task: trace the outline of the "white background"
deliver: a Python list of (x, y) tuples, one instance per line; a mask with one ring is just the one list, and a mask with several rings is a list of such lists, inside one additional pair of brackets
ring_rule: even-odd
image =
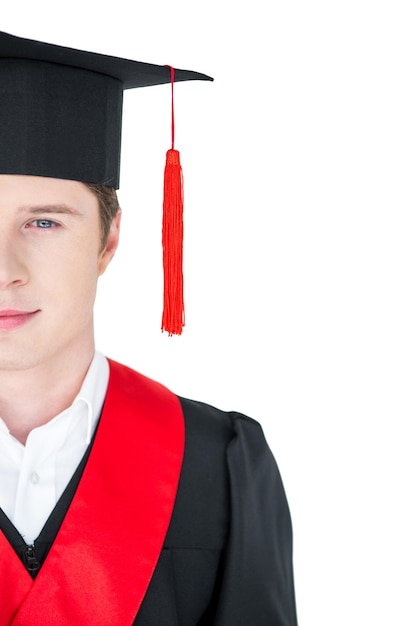
[(126, 92), (120, 198), (124, 213), (121, 248), (111, 268), (101, 281), (96, 308), (98, 347), (107, 354), (165, 383), (177, 393), (249, 414), (261, 422), (281, 470), (292, 512), (295, 538), (294, 561), (300, 626), (417, 626), (418, 527), (416, 437), (418, 353), (418, 304), (417, 291), (418, 49), (416, 3), (401, 0), (293, 1), (177, 1), (63, 3), (40, 1), (9, 3), (2, 10), (1, 28), (7, 32), (70, 46), (205, 72), (215, 77), (215, 83), (190, 83), (176, 86), (176, 147), (180, 150), (185, 178), (185, 273), (186, 327), (182, 338), (168, 338), (160, 332), (162, 285), (160, 230), (163, 169), (166, 149), (170, 147), (170, 88), (162, 87)]

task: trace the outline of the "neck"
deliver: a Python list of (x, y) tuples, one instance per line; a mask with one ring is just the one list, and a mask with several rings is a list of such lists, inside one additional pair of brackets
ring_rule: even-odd
[(77, 351), (70, 354), (68, 350), (62, 355), (57, 355), (51, 360), (27, 369), (19, 371), (0, 371), (0, 415), (12, 435), (24, 445), (29, 434), (34, 428), (44, 425), (58, 414), (70, 406), (80, 389), (94, 355), (94, 344), (83, 352)]

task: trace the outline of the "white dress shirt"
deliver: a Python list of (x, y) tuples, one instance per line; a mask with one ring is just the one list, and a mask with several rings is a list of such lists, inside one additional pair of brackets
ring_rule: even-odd
[(33, 544), (70, 480), (90, 443), (99, 419), (107, 388), (109, 376), (109, 364), (104, 355), (96, 351), (81, 388), (71, 406), (56, 416), (44, 425), (33, 429), (28, 436), (26, 445), (22, 444), (11, 435), (4, 422), (0, 417), (0, 506), (22, 536), (28, 545)]

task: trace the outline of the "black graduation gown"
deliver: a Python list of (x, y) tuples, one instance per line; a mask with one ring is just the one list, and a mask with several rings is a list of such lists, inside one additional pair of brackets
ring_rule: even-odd
[[(184, 457), (176, 500), (164, 546), (146, 594), (134, 623), (138, 626), (293, 626), (297, 625), (292, 563), (292, 534), (289, 510), (277, 465), (267, 445), (260, 426), (256, 421), (237, 413), (226, 413), (202, 403), (180, 398), (184, 416), (186, 436)], [(80, 480), (88, 455), (88, 451), (35, 543), (35, 562), (18, 533), (4, 514), (0, 515), (0, 527), (21, 559), (36, 577), (37, 560), (42, 563), (56, 535)], [(109, 550), (118, 550), (118, 540), (117, 536)], [(135, 537), (132, 537), (132, 550), (135, 550)]]

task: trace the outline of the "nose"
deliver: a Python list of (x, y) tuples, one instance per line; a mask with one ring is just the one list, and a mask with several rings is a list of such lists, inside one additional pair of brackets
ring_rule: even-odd
[(28, 279), (28, 269), (24, 261), (22, 252), (19, 247), (16, 241), (8, 237), (0, 236), (0, 290), (3, 290), (17, 287), (26, 283)]

